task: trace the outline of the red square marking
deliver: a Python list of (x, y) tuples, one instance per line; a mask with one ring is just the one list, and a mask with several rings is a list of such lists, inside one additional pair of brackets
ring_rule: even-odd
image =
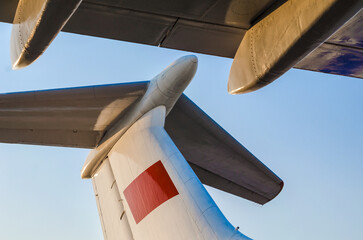
[(129, 184), (123, 192), (130, 208), (136, 223), (138, 223), (151, 212), (156, 208), (166, 201), (175, 196), (179, 194), (176, 188), (166, 170), (161, 161), (160, 160), (154, 164), (147, 169)]

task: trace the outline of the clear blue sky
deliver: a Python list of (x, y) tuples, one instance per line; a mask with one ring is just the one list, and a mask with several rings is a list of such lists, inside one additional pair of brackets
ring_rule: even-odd
[[(249, 94), (233, 96), (228, 94), (226, 85), (232, 59), (196, 54), (199, 59), (199, 70), (186, 92), (188, 96), (232, 135), (284, 180), (285, 186), (279, 196), (263, 207), (215, 189), (207, 188), (228, 219), (246, 235), (255, 239), (282, 240), (324, 239), (335, 240), (361, 240), (363, 232), (363, 80), (298, 70), (291, 70), (275, 82), (260, 90)], [(33, 240), (64, 239), (103, 239), (91, 182), (80, 178), (80, 171), (89, 150), (9, 144), (0, 144), (0, 239), (8, 240), (23, 239)], [(149, 80), (175, 59), (190, 53), (122, 42), (64, 33), (60, 34), (42, 57), (28, 68), (16, 71), (10, 69), (9, 46), (11, 25), (0, 23), (0, 93), (8, 92)]]

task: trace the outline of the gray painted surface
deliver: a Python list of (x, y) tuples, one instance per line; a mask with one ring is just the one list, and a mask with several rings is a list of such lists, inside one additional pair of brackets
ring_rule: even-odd
[[(160, 0), (115, 1), (111, 0), (84, 0), (78, 9), (64, 28), (63, 31), (87, 35), (145, 44), (214, 55), (233, 58), (246, 31), (263, 16), (281, 4), (285, 0), (248, 0), (244, 1), (238, 0), (228, 0), (224, 1), (210, 0), (199, 1), (185, 0), (172, 1)], [(353, 18), (350, 23), (346, 24), (322, 45), (323, 49), (319, 48), (309, 55), (302, 61), (295, 66), (298, 68), (363, 78), (362, 72), (356, 70), (356, 64), (352, 67), (348, 64), (343, 65), (350, 59), (341, 57), (341, 53), (346, 47), (350, 47), (349, 51), (353, 58), (361, 58), (363, 42), (361, 31), (362, 27), (362, 12)], [(0, 21), (12, 23), (18, 0), (5, 0), (0, 2)], [(321, 52), (327, 49), (326, 44), (336, 44), (336, 48), (329, 48), (328, 56), (336, 54), (335, 58), (328, 57), (321, 59)], [(316, 61), (322, 62), (329, 68), (315, 66)], [(362, 60), (358, 65), (362, 66)]]

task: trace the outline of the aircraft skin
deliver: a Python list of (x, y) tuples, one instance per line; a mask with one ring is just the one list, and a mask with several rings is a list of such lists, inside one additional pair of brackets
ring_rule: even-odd
[[(121, 135), (117, 140), (107, 141), (99, 146), (107, 145), (111, 148), (106, 157), (98, 158), (96, 154), (91, 153), (82, 171), (82, 177), (91, 176), (95, 191), (97, 203), (105, 239), (248, 239), (232, 226), (226, 219), (164, 129), (165, 117), (194, 76), (197, 68), (197, 58), (193, 56), (186, 56), (179, 59), (151, 81), (144, 98), (129, 111), (130, 114), (124, 117), (127, 121), (119, 121), (125, 125), (116, 127), (122, 131), (110, 131), (113, 136)], [(89, 166), (93, 166), (91, 171)]]
[[(259, 1), (249, 0), (202, 1), (184, 0), (167, 1), (163, 0), (114, 1), (110, 0), (98, 1), (66, 0), (62, 1), (50, 0), (19, 0), (16, 10), (5, 4), (3, 7), (14, 13), (13, 28), (10, 44), (12, 65), (14, 69), (25, 67), (37, 59), (46, 49), (58, 33), (63, 29), (70, 32), (158, 46), (234, 58), (228, 81), (228, 90), (232, 95), (253, 91), (265, 86), (279, 77), (292, 67), (363, 78), (362, 64), (359, 60), (362, 56), (362, 37), (358, 30), (361, 24), (363, 2), (359, 0), (263, 0)], [(348, 21), (347, 25), (335, 34), (333, 34)], [(349, 61), (355, 64), (345, 64)]]
[[(202, 182), (262, 204), (272, 199), (282, 190), (283, 181), (244, 148), (182, 94), (194, 76), (198, 63), (196, 56), (185, 56), (175, 61), (149, 82), (145, 82), (67, 89), (4, 94), (0, 94), (0, 107), (2, 114), (0, 141), (4, 142), (31, 143), (37, 144), (94, 148), (87, 158), (81, 172), (81, 178), (92, 179), (103, 232), (105, 239), (236, 239), (249, 239), (229, 223), (203, 186)], [(94, 143), (83, 134), (88, 129), (100, 136)], [(172, 140), (169, 133), (183, 150), (183, 155)], [(166, 121), (168, 125), (168, 134), (164, 128)], [(191, 158), (202, 158), (193, 163)], [(103, 125), (104, 131), (98, 132), (93, 129), (100, 130)], [(182, 132), (178, 132), (176, 128), (182, 128)], [(22, 126), (24, 131), (17, 127)]]
[(193, 77), (197, 68), (197, 58), (194, 56), (186, 56), (179, 59), (173, 63), (152, 80), (149, 85), (146, 92), (140, 101), (136, 104), (110, 129), (107, 132), (103, 137), (98, 147), (91, 151), (87, 159), (81, 174), (82, 178), (90, 177), (92, 170), (96, 167), (98, 162), (104, 158), (107, 153), (133, 123), (147, 112), (156, 107), (162, 105), (166, 107), (166, 114), (169, 113)]
[(111, 148), (106, 157), (91, 153), (82, 170), (82, 177), (92, 177), (101, 222), (105, 239), (239, 239), (249, 239), (229, 223), (210, 196), (200, 181), (164, 129), (165, 118), (194, 75), (197, 67), (197, 58), (193, 56), (186, 56), (178, 60), (151, 81), (144, 99), (130, 109), (129, 114), (123, 118), (128, 120), (119, 122), (126, 124), (117, 127), (121, 131), (112, 131), (113, 136), (121, 136), (100, 145), (102, 149)]
[[(101, 223), (105, 239), (230, 239), (249, 239), (229, 223), (210, 196), (196, 174), (173, 142), (164, 128), (166, 117), (171, 111), (192, 79), (197, 69), (197, 58), (193, 56), (186, 56), (175, 61), (149, 83), (143, 96), (132, 104), (125, 113), (118, 115), (105, 131), (86, 160), (81, 173), (81, 178), (92, 178)], [(303, 1), (291, 0), (283, 3), (273, 2), (278, 5), (272, 12), (274, 7), (262, 7), (267, 11), (242, 33), (244, 37), (235, 53), (228, 86), (230, 93), (237, 94), (256, 90), (273, 81), (296, 64), (321, 44), (342, 25), (361, 10), (362, 2), (358, 0), (345, 1), (341, 0), (307, 0)], [(71, 18), (81, 4), (82, 0), (69, 0), (62, 2), (51, 0), (20, 0), (15, 14), (11, 44), (11, 57), (14, 69), (25, 67), (37, 59)], [(249, 195), (250, 200), (260, 203), (265, 203), (274, 198), (282, 189), (283, 182), (258, 161), (252, 161), (244, 155), (244, 162), (237, 162), (234, 174), (241, 178), (240, 196)], [(4, 142), (26, 142), (19, 131), (2, 137)], [(33, 135), (32, 128), (29, 136), (44, 145), (49, 144), (43, 134)], [(172, 25), (159, 45), (171, 35), (173, 27), (178, 28), (178, 18)], [(353, 72), (360, 76), (361, 65)], [(233, 141), (231, 150), (239, 147)], [(227, 170), (219, 168), (217, 172)], [(216, 166), (207, 163), (208, 167)]]
[(108, 154), (108, 156), (97, 169), (92, 177), (100, 217), (105, 239), (222, 239), (249, 239), (243, 235), (231, 225), (221, 212), (182, 155), (173, 143), (163, 127), (164, 123), (166, 110), (165, 106), (158, 106), (144, 115), (125, 133)]

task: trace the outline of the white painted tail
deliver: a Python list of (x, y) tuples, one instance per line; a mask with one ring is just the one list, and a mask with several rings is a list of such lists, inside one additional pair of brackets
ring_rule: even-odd
[(159, 106), (148, 112), (133, 124), (109, 152), (107, 157), (99, 167), (92, 177), (101, 221), (105, 239), (109, 240), (118, 239), (152, 240), (173, 239), (204, 239), (208, 240), (217, 239), (248, 239), (231, 225), (218, 208), (187, 162), (172, 141), (164, 129), (165, 114), (166, 110), (164, 106)]

